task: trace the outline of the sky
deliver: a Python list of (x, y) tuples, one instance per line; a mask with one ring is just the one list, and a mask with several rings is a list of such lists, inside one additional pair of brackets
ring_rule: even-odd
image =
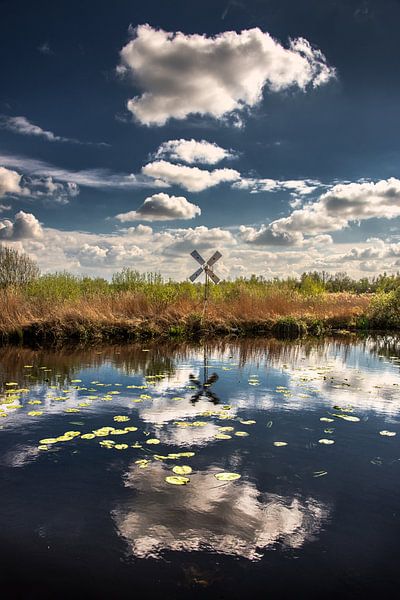
[(36, 2), (0, 0), (0, 242), (30, 254), (44, 273), (65, 270), (78, 274), (109, 278), (125, 266), (183, 281), (197, 268), (189, 253), (196, 248), (206, 259), (217, 249), (223, 254), (214, 269), (222, 279), (258, 274), (267, 278), (295, 276), (307, 271), (347, 272), (354, 277), (371, 277), (383, 271), (394, 273), (400, 270), (400, 89), (399, 0), (216, 0), (192, 1), (133, 0)]

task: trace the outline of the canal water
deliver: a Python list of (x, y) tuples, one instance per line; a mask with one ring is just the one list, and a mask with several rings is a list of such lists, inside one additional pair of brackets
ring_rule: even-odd
[(204, 346), (149, 344), (79, 349), (35, 350), (9, 347), (0, 349), (0, 559), (1, 589), (3, 598), (37, 599), (82, 596), (88, 598), (232, 598), (317, 598), (339, 594), (341, 598), (364, 598), (370, 594), (396, 593), (400, 583), (399, 554), (400, 516), (400, 341), (392, 336), (359, 339), (350, 337), (303, 342), (253, 341), (239, 343), (221, 342)]

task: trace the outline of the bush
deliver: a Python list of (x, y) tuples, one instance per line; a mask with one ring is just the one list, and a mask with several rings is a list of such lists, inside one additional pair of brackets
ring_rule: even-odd
[(400, 287), (395, 290), (388, 292), (382, 292), (375, 295), (371, 302), (369, 314), (368, 316), (372, 326), (384, 329), (387, 328), (396, 328), (400, 327)]
[(0, 287), (4, 287), (25, 285), (33, 281), (39, 277), (40, 271), (36, 263), (25, 254), (21, 253), (14, 249), (1, 245), (0, 246)]

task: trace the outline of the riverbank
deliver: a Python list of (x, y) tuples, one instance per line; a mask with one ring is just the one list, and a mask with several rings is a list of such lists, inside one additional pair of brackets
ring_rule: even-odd
[(308, 335), (327, 335), (341, 330), (356, 331), (371, 329), (385, 329), (385, 323), (376, 319), (376, 302), (373, 295), (360, 295), (344, 293), (332, 293), (309, 297), (298, 294), (286, 294), (281, 291), (261, 296), (241, 295), (235, 298), (210, 298), (207, 303), (197, 298), (158, 299), (142, 293), (126, 292), (111, 295), (97, 294), (84, 297), (66, 299), (28, 297), (16, 291), (2, 292), (0, 299), (0, 338), (3, 343), (20, 343), (28, 345), (50, 345), (73, 342), (93, 343), (128, 342), (147, 339), (197, 339), (203, 337), (228, 336), (242, 337), (249, 336), (274, 336), (278, 338), (293, 338)]

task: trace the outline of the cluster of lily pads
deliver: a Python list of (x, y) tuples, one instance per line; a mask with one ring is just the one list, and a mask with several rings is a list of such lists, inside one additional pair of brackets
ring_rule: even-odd
[[(195, 452), (170, 453), (165, 455), (152, 453), (149, 447), (162, 443), (157, 437), (149, 437), (142, 443), (121, 443), (113, 439), (114, 436), (121, 436), (138, 431), (138, 427), (129, 425), (124, 427), (105, 426), (88, 432), (68, 431), (57, 437), (41, 438), (38, 449), (42, 451), (49, 450), (57, 444), (74, 440), (91, 440), (102, 438), (98, 443), (104, 449), (120, 451), (132, 448), (144, 450), (151, 454), (151, 458), (139, 459), (135, 461), (139, 468), (147, 468), (153, 460), (166, 461), (193, 457)], [(120, 390), (107, 390), (103, 396), (92, 393), (102, 388), (115, 387), (123, 387), (121, 383), (105, 383), (98, 381), (90, 381), (91, 387), (80, 386), (82, 379), (71, 379), (70, 383), (74, 385), (73, 389), (79, 392), (88, 392), (84, 399), (75, 406), (66, 408), (65, 413), (80, 412), (80, 409), (90, 406), (95, 400), (110, 401), (120, 394)], [(20, 398), (31, 390), (24, 388), (20, 388), (16, 382), (7, 382), (0, 403), (6, 405), (9, 410), (21, 408)], [(223, 405), (215, 409), (202, 412), (199, 416), (232, 421), (245, 427), (255, 425), (256, 421), (252, 419), (247, 420), (231, 415), (231, 405)], [(152, 400), (152, 396), (147, 392), (161, 379), (165, 378), (167, 374), (147, 375), (144, 384), (138, 385), (133, 384), (125, 386), (127, 390), (139, 390), (138, 397), (129, 399), (134, 403)], [(322, 423), (332, 423), (338, 419), (353, 423), (360, 422), (360, 418), (353, 414), (353, 408), (349, 406), (342, 407), (334, 404), (332, 412), (328, 412), (328, 416), (319, 417)], [(172, 468), (173, 475), (166, 476), (165, 481), (172, 485), (185, 485), (189, 483), (192, 467), (188, 465), (177, 465)], [(250, 435), (247, 430), (230, 425), (217, 425), (217, 433), (213, 436), (217, 440), (229, 440), (235, 437), (244, 438)], [(199, 419), (191, 422), (187, 420), (173, 421), (175, 427), (205, 427), (210, 422)], [(242, 477), (237, 473), (224, 472), (214, 474), (218, 481), (234, 481)], [(285, 397), (291, 397), (292, 393), (286, 386), (277, 386), (275, 392)], [(67, 400), (70, 389), (64, 389), (61, 395), (52, 396), (52, 400), (61, 402)], [(130, 421), (130, 416), (116, 414), (113, 418), (116, 423), (124, 423)], [(336, 442), (332, 437), (321, 437), (317, 443), (328, 446)], [(257, 376), (251, 375), (248, 380), (249, 386), (259, 386), (260, 382)], [(44, 411), (35, 409), (27, 412), (28, 416), (37, 417), (43, 415)], [(276, 440), (271, 443), (276, 447), (285, 447), (289, 442), (282, 440)], [(378, 433), (382, 436), (393, 437), (397, 433), (393, 431), (383, 430)], [(326, 435), (334, 435), (334, 428), (328, 426), (323, 430)], [(321, 477), (327, 474), (327, 470), (314, 471), (314, 477)], [(42, 400), (32, 399), (26, 402), (30, 405), (40, 405)], [(175, 396), (169, 400), (180, 401), (185, 400), (184, 396)], [(0, 417), (6, 417), (8, 412), (0, 407)], [(318, 375), (326, 375), (328, 368), (318, 370)], [(299, 379), (304, 384), (310, 380), (306, 376)], [(49, 389), (60, 390), (58, 385), (49, 385)], [(192, 385), (185, 385), (185, 389), (197, 389)], [(266, 425), (269, 429), (274, 424), (271, 420)], [(298, 396), (307, 398), (310, 394), (303, 393)], [(228, 371), (235, 365), (221, 368)], [(32, 369), (32, 365), (25, 365), (26, 370)], [(52, 370), (41, 366), (42, 371)], [(151, 435), (147, 432), (142, 433), (146, 436)], [(341, 385), (349, 385), (343, 381)]]

